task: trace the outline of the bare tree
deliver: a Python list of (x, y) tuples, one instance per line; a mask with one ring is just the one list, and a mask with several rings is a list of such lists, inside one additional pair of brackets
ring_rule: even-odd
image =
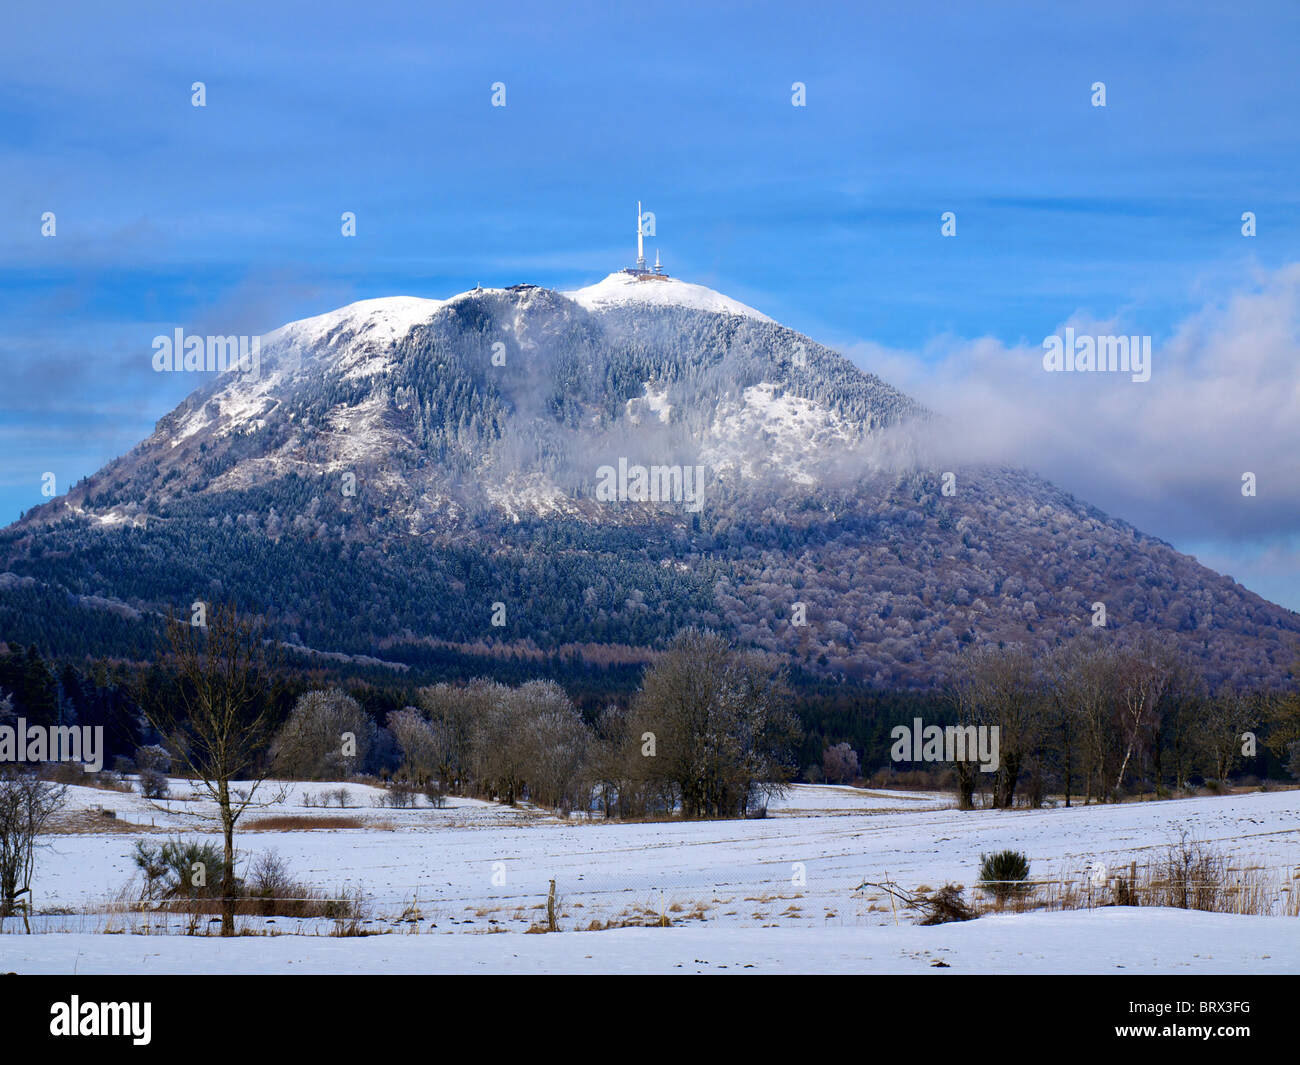
[(374, 723), (356, 701), (339, 688), (326, 691), (311, 691), (300, 696), (271, 747), (272, 766), (277, 773), (301, 779), (320, 780), (346, 779), (355, 773), (364, 762), (373, 737)]
[(530, 799), (566, 813), (576, 805), (589, 806), (581, 796), (582, 770), (587, 750), (588, 732), (581, 716), (561, 687), (553, 681), (536, 680), (528, 682), (511, 692), (510, 698), (520, 703), (517, 713), (526, 760), (526, 777)]
[(956, 687), (956, 698), (965, 723), (999, 728), (1000, 759), (994, 780), (994, 806), (1011, 807), (1022, 769), (1038, 743), (1043, 722), (1043, 700), (1033, 657), (1020, 645), (982, 645), (963, 654)]
[(1203, 741), (1216, 779), (1225, 782), (1239, 755), (1243, 741), (1243, 733), (1255, 727), (1259, 719), (1258, 705), (1255, 699), (1234, 689), (1225, 687), (1218, 692), (1205, 708)]
[(633, 757), (629, 765), (640, 768), (647, 778), (673, 785), (685, 817), (708, 816), (710, 791), (716, 791), (718, 771), (728, 753), (721, 749), (728, 742), (722, 720), (728, 711), (727, 666), (731, 652), (729, 643), (719, 635), (689, 630), (678, 635), (664, 655), (647, 669), (633, 705), (632, 745), (644, 744), (642, 737), (648, 737), (650, 753), (638, 764)]
[(589, 783), (593, 785), (605, 819), (610, 818), (616, 810), (626, 817), (635, 805), (631, 781), (634, 774), (627, 772), (627, 761), (629, 754), (629, 715), (625, 709), (611, 702), (600, 713), (595, 724), (594, 737), (590, 740), (586, 771)]
[[(959, 727), (978, 725), (980, 716), (979, 686), (974, 673), (969, 667), (969, 651), (954, 658), (946, 693)], [(958, 806), (960, 810), (973, 810), (977, 767), (969, 760), (959, 760), (954, 763)]]
[(432, 758), (441, 789), (444, 793), (466, 788), (472, 772), (475, 723), (490, 703), (495, 687), (493, 682), (480, 679), (472, 682), (465, 688), (442, 683), (419, 689), (417, 701), (429, 724), (433, 746)]
[(778, 795), (788, 781), (799, 730), (797, 722), (784, 704), (782, 679), (758, 656), (735, 653), (726, 639), (714, 632), (686, 629), (676, 636), (665, 653), (647, 670), (633, 704), (628, 740), (633, 751), (652, 742), (654, 756), (629, 754), (629, 763), (647, 785), (671, 787), (685, 817), (744, 816), (753, 803)]
[(402, 773), (415, 784), (424, 785), (438, 772), (437, 746), (434, 735), (429, 723), (414, 706), (388, 714), (387, 724), (403, 755)]
[(1116, 687), (1116, 709), (1123, 749), (1123, 753), (1113, 791), (1116, 796), (1121, 792), (1127, 769), (1133, 757), (1150, 740), (1158, 725), (1158, 715), (1176, 672), (1176, 655), (1171, 645), (1145, 637), (1134, 646), (1123, 650), (1119, 655), (1115, 677)]
[[(1167, 755), (1175, 789), (1182, 789), (1186, 784), (1199, 747), (1203, 726), (1203, 713), (1207, 700), (1204, 688), (1204, 678), (1187, 670), (1180, 670), (1180, 676), (1193, 680), (1190, 685), (1177, 679), (1169, 693), (1161, 713), (1154, 745), (1157, 756)], [(1163, 777), (1161, 766), (1156, 764), (1157, 783)]]
[(1187, 656), (1179, 653), (1176, 645), (1169, 648), (1170, 676), (1163, 692), (1151, 730), (1149, 749), (1150, 768), (1158, 794), (1163, 794), (1167, 753), (1172, 756), (1176, 778), (1182, 783), (1183, 770), (1193, 739), (1192, 729), (1200, 727), (1199, 719), (1202, 708), (1208, 700), (1206, 682), (1196, 663)]
[(476, 720), (473, 745), (476, 777), (480, 786), (486, 794), (513, 806), (520, 798), (526, 785), (528, 766), (528, 744), (526, 734), (526, 720), (527, 702), (514, 697), (512, 690), (504, 685), (497, 684), (482, 689), (484, 700)]
[(12, 916), (20, 895), (29, 894), (34, 864), (37, 838), (64, 798), (67, 788), (43, 781), (33, 772), (6, 766), (0, 773), (0, 918)]
[(784, 795), (796, 768), (797, 746), (803, 736), (800, 724), (787, 705), (788, 695), (784, 673), (775, 668), (761, 653), (734, 652), (729, 671), (734, 696), (730, 701), (740, 758), (729, 773), (730, 782), (724, 794), (729, 793), (739, 805), (739, 812), (743, 817), (753, 808), (765, 808), (770, 801)]
[(1069, 654), (1072, 644), (1065, 644), (1050, 652), (1044, 666), (1046, 693), (1044, 724), (1045, 730), (1057, 738), (1056, 761), (1061, 773), (1066, 808), (1072, 806), (1072, 794), (1080, 733), (1076, 716), (1071, 711), (1070, 685), (1071, 665)]
[[(1293, 688), (1287, 691), (1270, 693), (1264, 701), (1263, 712), (1269, 728), (1267, 744), (1276, 756), (1286, 765), (1293, 776), (1300, 780), (1300, 692)], [(1300, 676), (1300, 663), (1291, 669), (1292, 676)]]
[(833, 746), (829, 746), (824, 750), (822, 770), (824, 778), (828, 783), (843, 783), (856, 779), (859, 774), (859, 760), (857, 752), (847, 743), (841, 743)]
[[(256, 791), (265, 778), (267, 763), (261, 758), (271, 734), (276, 690), (272, 664), (258, 624), (249, 616), (241, 616), (233, 603), (216, 606), (204, 626), (191, 624), (171, 613), (166, 622), (167, 650), (179, 676), (173, 702), (158, 692), (148, 691), (140, 701), (149, 722), (160, 734), (168, 737), (175, 754), (216, 803), (224, 844), (221, 935), (233, 936), (236, 898), (234, 834), (237, 822), (253, 802)], [(247, 779), (247, 789), (236, 792), (231, 783)]]
[(1114, 745), (1115, 655), (1102, 633), (1091, 630), (1077, 636), (1054, 653), (1046, 665), (1047, 687), (1051, 708), (1051, 720), (1061, 741), (1068, 806), (1073, 783), (1072, 765), (1077, 751), (1083, 780), (1085, 805), (1105, 793), (1106, 763), (1113, 760), (1112, 749)]

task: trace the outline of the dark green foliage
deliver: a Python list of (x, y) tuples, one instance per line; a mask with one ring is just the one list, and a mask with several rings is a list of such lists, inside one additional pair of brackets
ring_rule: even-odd
[(157, 845), (143, 840), (137, 841), (132, 856), (134, 863), (145, 877), (145, 898), (163, 900), (191, 898), (220, 898), (225, 868), (222, 848), (217, 842), (175, 837)]
[[(42, 535), (63, 557), (40, 565), (43, 579), (79, 596), (105, 595), (129, 585), (134, 596), (184, 609), (197, 598), (234, 598), (256, 613), (280, 614), (283, 604), (293, 604), (293, 619), (280, 625), (282, 639), (294, 633), (308, 647), (406, 662), (423, 654), (422, 640), (466, 642), (526, 639), (544, 649), (585, 642), (660, 645), (684, 625), (712, 616), (712, 595), (705, 575), (659, 564), (672, 553), (667, 543), (657, 548), (626, 530), (585, 530), (580, 548), (564, 542), (578, 531), (561, 527), (554, 547), (548, 543), (551, 530), (539, 525), (520, 546), (434, 547), (414, 541), (395, 541), (382, 550), (287, 537), (276, 543), (263, 534), (185, 518), (179, 507), (174, 521), (124, 533), (60, 525)], [(47, 585), (0, 591), (0, 636), (9, 641), (34, 642), (62, 654), (120, 654), (139, 659), (149, 658), (159, 627), (154, 619), (134, 621), (88, 606), (69, 606), (68, 594)], [(491, 602), (506, 602), (508, 623), (503, 629), (490, 626)], [(377, 644), (405, 631), (412, 641), (380, 650)], [(512, 539), (528, 537), (530, 529), (511, 530)]]
[(980, 881), (981, 889), (992, 895), (999, 903), (1027, 895), (1032, 889), (1032, 885), (1026, 882), (1029, 876), (1029, 861), (1023, 853), (1008, 849), (989, 855), (981, 855)]
[(123, 668), (102, 662), (75, 664), (48, 659), (32, 645), (23, 650), (0, 654), (0, 692), (11, 697), (13, 716), (23, 718), (30, 724), (56, 724), (104, 727), (105, 763), (111, 765), (117, 755), (130, 756), (142, 739), (139, 709), (131, 691), (132, 678)]

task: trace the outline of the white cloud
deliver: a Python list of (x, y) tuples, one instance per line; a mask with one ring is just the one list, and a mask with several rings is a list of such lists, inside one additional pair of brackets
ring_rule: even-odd
[[(1300, 353), (1300, 262), (1269, 272), (1261, 272), (1220, 300), (1193, 312), (1165, 336), (1153, 336), (1151, 380), (1138, 384), (1122, 373), (1046, 373), (1040, 339), (1013, 347), (991, 338), (941, 338), (919, 352), (898, 351), (867, 343), (851, 345), (846, 352), (861, 366), (912, 395), (942, 416), (942, 425), (926, 442), (933, 463), (990, 462), (1029, 467), (1091, 504), (1158, 536), (1280, 603), (1300, 609)], [(1077, 316), (1060, 324), (1082, 333), (1139, 335), (1151, 332), (1134, 316), (1100, 323)], [(1242, 474), (1256, 474), (1257, 496), (1242, 496)]]
[[(1010, 347), (994, 339), (940, 339), (916, 354), (865, 343), (851, 346), (847, 353), (860, 365), (914, 396), (943, 416), (943, 425), (929, 442), (935, 460), (1008, 463), (1033, 468), (1062, 487), (1149, 532), (1173, 540), (1261, 540), (1300, 530), (1300, 266), (1300, 262), (1257, 277), (1253, 283), (1185, 318), (1170, 335), (1153, 337), (1151, 380), (1139, 384), (1123, 373), (1047, 373), (1040, 341)], [(1144, 334), (1141, 320), (1095, 322), (1076, 317), (1060, 324), (1082, 333)], [(1257, 497), (1244, 498), (1240, 488), (1245, 471), (1257, 475)]]

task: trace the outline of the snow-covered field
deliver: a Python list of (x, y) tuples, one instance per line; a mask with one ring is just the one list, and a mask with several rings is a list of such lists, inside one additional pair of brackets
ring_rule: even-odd
[(294, 936), (240, 938), (81, 934), (0, 937), (0, 969), (25, 973), (74, 974), (314, 973), (318, 974), (471, 973), (574, 974), (725, 972), (780, 974), (829, 973), (1225, 973), (1293, 974), (1300, 970), (1300, 936), (1278, 924), (1296, 919), (1207, 914), (1193, 911), (1110, 909), (987, 917), (967, 923), (938, 926), (769, 928), (726, 926), (634, 928), (546, 935), (389, 935), (346, 939)]
[[(136, 839), (212, 830), (207, 802), (186, 799), (153, 805), (139, 796), (80, 787), (70, 789), (68, 810), (75, 832), (48, 836), (33, 886), (39, 935), (0, 935), (0, 970), (25, 972), (508, 971), (543, 972), (685, 971), (1300, 972), (1300, 919), (1138, 908), (990, 915), (968, 923), (919, 928), (862, 881), (892, 880), (905, 889), (975, 883), (980, 854), (1009, 847), (1028, 853), (1032, 878), (1080, 881), (1099, 861), (1112, 868), (1164, 852), (1184, 831), (1232, 856), (1232, 865), (1265, 867), (1293, 891), (1300, 889), (1300, 790), (1040, 811), (956, 811), (945, 796), (800, 785), (761, 820), (684, 823), (566, 822), (539, 811), (453, 798), (445, 809), (397, 810), (375, 806), (378, 790), (355, 784), (292, 784), (283, 804), (249, 813), (237, 841), (245, 859), (272, 849), (286, 861), (294, 878), (323, 891), (361, 889), (368, 902), (370, 937), (330, 938), (333, 922), (241, 917), (241, 926), (260, 935), (230, 940), (165, 934), (162, 916), (104, 912), (136, 873), (130, 855)], [(257, 817), (354, 818), (357, 827), (260, 831)], [(550, 880), (556, 881), (560, 934), (526, 934), (543, 917)], [(310, 806), (310, 799), (345, 788), (347, 808)], [(587, 927), (667, 921), (670, 927)], [(91, 811), (97, 805), (115, 812), (112, 821)]]

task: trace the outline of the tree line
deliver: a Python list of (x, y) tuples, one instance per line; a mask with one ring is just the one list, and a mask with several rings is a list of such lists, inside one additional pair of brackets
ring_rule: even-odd
[(1063, 794), (1066, 803), (1113, 801), (1134, 790), (1163, 794), (1188, 787), (1193, 778), (1224, 782), (1248, 762), (1263, 769), (1284, 767), (1300, 779), (1300, 700), (1294, 692), (1251, 691), (1225, 683), (1211, 690), (1204, 677), (1167, 637), (1146, 636), (1127, 643), (1112, 641), (1101, 631), (1083, 634), (1036, 658), (1020, 644), (981, 644), (965, 650), (952, 661), (946, 690), (951, 713), (959, 726), (997, 726), (1000, 737), (1000, 765), (990, 779), (971, 761), (952, 762), (959, 805), (970, 809), (976, 789), (987, 782), (992, 806), (1009, 807), (1021, 798), (1030, 805), (1041, 805), (1046, 794)]
[[(513, 687), (483, 677), (463, 686), (440, 683), (419, 689), (415, 704), (389, 714), (385, 725), (401, 755), (395, 779), (434, 792), (486, 798), (511, 804), (525, 800), (567, 813), (577, 810), (613, 818), (656, 816), (743, 817), (762, 810), (793, 776), (802, 731), (789, 707), (782, 673), (763, 656), (737, 651), (721, 634), (693, 628), (681, 631), (644, 674), (641, 684), (626, 707), (610, 703), (589, 724), (558, 683), (536, 679)], [(365, 765), (383, 730), (343, 691), (334, 689), (303, 694), (274, 742), (270, 756), (277, 775), (324, 779), (344, 778)]]

